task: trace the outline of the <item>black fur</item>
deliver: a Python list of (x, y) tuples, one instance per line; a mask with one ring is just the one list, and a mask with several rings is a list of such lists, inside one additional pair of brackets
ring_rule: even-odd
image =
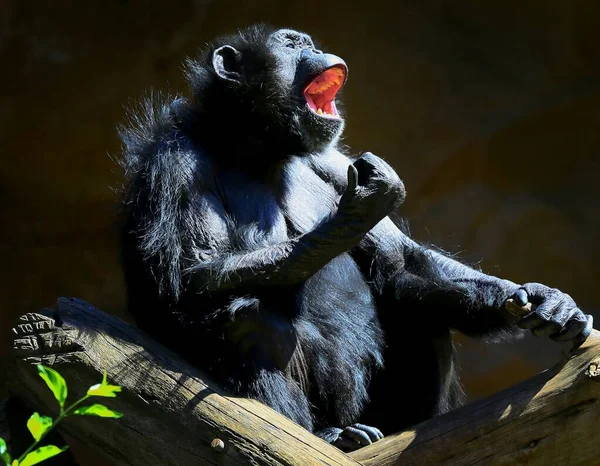
[[(139, 326), (204, 369), (230, 392), (258, 399), (342, 448), (349, 449), (379, 439), (379, 430), (366, 426), (346, 427), (359, 422), (375, 426), (387, 434), (458, 406), (463, 396), (456, 374), (450, 328), (481, 338), (520, 332), (504, 309), (504, 302), (521, 288), (512, 282), (485, 275), (411, 239), (387, 216), (404, 198), (404, 186), (390, 166), (370, 152), (354, 160), (337, 147), (344, 120), (320, 118), (305, 106), (302, 73), (338, 58), (316, 51), (309, 36), (290, 31), (273, 31), (260, 25), (219, 40), (196, 59), (187, 61), (186, 73), (193, 93), (191, 99), (153, 95), (134, 111), (120, 133), (124, 142), (123, 165), (128, 182), (124, 193), (123, 257), (130, 306)], [(585, 336), (591, 324), (567, 295), (537, 284), (522, 287), (541, 310), (526, 327), (561, 339)]]

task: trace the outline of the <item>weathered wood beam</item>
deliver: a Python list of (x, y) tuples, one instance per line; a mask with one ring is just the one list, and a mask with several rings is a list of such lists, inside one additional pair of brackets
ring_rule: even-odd
[(368, 447), (363, 448), (349, 455), (366, 466), (451, 465), (482, 465), (489, 466), (526, 464), (532, 466), (565, 465), (600, 465), (600, 332), (595, 331), (571, 358), (524, 382), (490, 397), (417, 425), (409, 430), (386, 438)]
[(310, 464), (348, 465), (463, 465), (554, 464), (583, 465), (600, 464), (596, 426), (600, 424), (600, 333), (595, 330), (585, 344), (568, 360), (512, 388), (443, 416), (432, 419), (347, 456), (268, 408), (251, 400), (226, 396), (199, 371), (137, 329), (76, 299), (60, 299), (56, 311), (48, 310), (43, 314), (26, 314), (15, 328), (13, 359), (8, 388), (13, 396), (22, 399), (28, 407), (46, 414), (52, 414), (55, 402), (33, 367), (38, 362), (56, 367), (66, 378), (74, 398), (99, 380), (105, 368), (112, 382), (123, 386), (125, 390), (117, 399), (104, 400), (114, 409), (124, 412), (126, 416), (118, 420), (83, 418), (66, 419), (63, 431), (80, 441), (97, 449), (117, 464), (269, 464), (299, 465)]
[(117, 465), (226, 465), (249, 464), (272, 465), (358, 465), (354, 460), (271, 409), (255, 401), (225, 395), (198, 370), (136, 328), (77, 299), (60, 298), (56, 310), (46, 310), (41, 314), (26, 314), (14, 328), (14, 346), (9, 377), (9, 391), (12, 397), (18, 397), (31, 409), (44, 414), (56, 414), (56, 402), (36, 371), (35, 364), (40, 363), (56, 368), (65, 378), (69, 387), (69, 399), (73, 400), (84, 394), (88, 387), (100, 381), (105, 369), (110, 383), (122, 386), (124, 390), (117, 398), (99, 400), (126, 415), (118, 420), (86, 417), (68, 417), (62, 425), (62, 431), (100, 452)]

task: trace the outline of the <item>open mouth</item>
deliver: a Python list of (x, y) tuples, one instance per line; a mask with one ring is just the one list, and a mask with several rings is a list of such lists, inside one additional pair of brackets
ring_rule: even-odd
[(304, 95), (308, 105), (314, 113), (324, 117), (332, 117), (339, 118), (334, 99), (336, 95), (344, 83), (346, 75), (346, 68), (340, 64), (329, 68), (312, 80), (310, 84), (304, 89)]

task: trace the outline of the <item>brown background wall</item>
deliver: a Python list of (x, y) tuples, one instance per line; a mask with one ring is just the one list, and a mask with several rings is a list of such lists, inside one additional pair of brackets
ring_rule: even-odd
[[(541, 281), (571, 293), (585, 310), (592, 313), (600, 306), (596, 292), (600, 247), (597, 240), (599, 183), (600, 63), (599, 35), (600, 5), (596, 0), (410, 1), (327, 2), (310, 0), (212, 1), (109, 0), (81, 2), (62, 1), (0, 0), (0, 208), (4, 226), (0, 231), (0, 256), (3, 260), (0, 294), (0, 363), (8, 352), (10, 323), (20, 314), (53, 304), (58, 296), (78, 296), (127, 319), (112, 220), (120, 174), (110, 156), (118, 156), (119, 146), (114, 127), (123, 118), (123, 105), (150, 87), (185, 92), (179, 63), (213, 36), (258, 21), (302, 29), (319, 38), (326, 48), (345, 58), (350, 67), (350, 79), (344, 93), (348, 123), (345, 141), (357, 151), (370, 150), (392, 162), (406, 183), (409, 197), (401, 212), (410, 219), (414, 236), (462, 253), (464, 260), (480, 261), (484, 270), (518, 281)], [(532, 374), (554, 361), (563, 347), (530, 338), (518, 344), (486, 347), (461, 338), (463, 377), (471, 397), (483, 396)]]

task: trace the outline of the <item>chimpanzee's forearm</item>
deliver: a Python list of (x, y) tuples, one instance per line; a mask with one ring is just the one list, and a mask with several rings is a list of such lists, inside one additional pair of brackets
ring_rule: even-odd
[(222, 291), (241, 287), (243, 288), (261, 286), (294, 286), (302, 283), (337, 256), (353, 248), (365, 234), (361, 224), (335, 217), (313, 231), (294, 239), (245, 253), (232, 253), (222, 254), (209, 261), (200, 262), (188, 269), (195, 287), (200, 290), (211, 291)]
[(485, 335), (515, 324), (516, 320), (504, 309), (505, 301), (517, 292), (520, 286), (510, 281), (487, 275), (434, 250), (418, 244), (402, 232), (390, 219), (385, 219), (365, 236), (355, 254), (358, 261), (363, 261), (362, 267), (375, 285), (376, 292), (382, 295), (392, 294), (397, 304), (417, 312), (423, 311), (435, 316), (436, 320), (470, 335)]
[(441, 253), (431, 249), (427, 249), (426, 253), (440, 272), (442, 278), (448, 280), (461, 288), (465, 292), (469, 299), (475, 306), (493, 309), (503, 308), (507, 299), (514, 295), (520, 286), (511, 281), (486, 274), (449, 257)]
[(427, 249), (424, 253), (434, 265), (439, 272), (441, 280), (451, 283), (459, 297), (458, 306), (452, 308), (448, 318), (448, 325), (466, 334), (475, 336), (488, 334), (511, 327), (513, 331), (517, 330), (515, 326), (518, 320), (505, 309), (505, 304), (508, 299), (515, 296), (520, 286), (511, 281), (483, 273), (431, 249)]

